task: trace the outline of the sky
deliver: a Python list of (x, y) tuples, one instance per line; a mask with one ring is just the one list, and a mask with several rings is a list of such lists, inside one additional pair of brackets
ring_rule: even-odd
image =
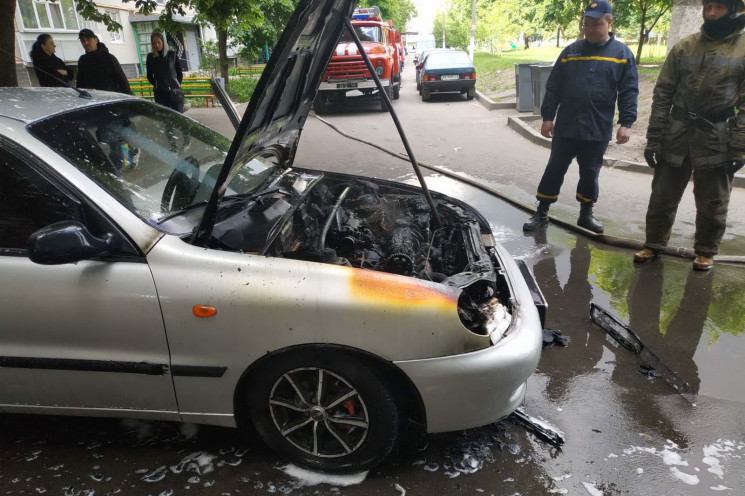
[(412, 0), (418, 11), (418, 16), (410, 21), (407, 25), (407, 31), (416, 31), (422, 34), (431, 34), (435, 13), (439, 9), (441, 2), (440, 0)]

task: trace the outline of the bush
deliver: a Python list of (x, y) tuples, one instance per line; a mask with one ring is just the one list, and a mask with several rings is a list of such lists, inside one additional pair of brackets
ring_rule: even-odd
[(229, 83), (229, 95), (234, 103), (243, 103), (249, 101), (258, 82), (258, 79), (250, 78), (238, 78), (234, 79), (231, 79)]

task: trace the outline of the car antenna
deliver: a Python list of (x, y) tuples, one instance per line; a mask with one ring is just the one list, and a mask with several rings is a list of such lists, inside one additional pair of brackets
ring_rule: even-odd
[[(58, 80), (65, 85), (65, 87), (72, 89), (78, 93), (81, 98), (91, 99), (92, 97), (88, 91), (77, 88), (66, 82), (61, 80), (56, 76), (38, 67), (34, 67), (34, 69), (42, 72), (49, 76), (53, 77)], [(13, 53), (11, 53), (4, 49), (0, 48), (0, 52), (2, 52), (13, 57), (13, 58), (22, 63), (25, 63), (25, 61), (17, 56)]]
[[(421, 187), (432, 211), (437, 228), (442, 227), (442, 221), (440, 217), (425, 181), (420, 168), (396, 113), (393, 108), (391, 101), (388, 95), (385, 91), (379, 78), (350, 20), (347, 18), (345, 21), (346, 28), (352, 37), (365, 63), (367, 68), (374, 80), (379, 93), (384, 100), (398, 131), (418, 179)], [(393, 84), (392, 77), (390, 84)]]

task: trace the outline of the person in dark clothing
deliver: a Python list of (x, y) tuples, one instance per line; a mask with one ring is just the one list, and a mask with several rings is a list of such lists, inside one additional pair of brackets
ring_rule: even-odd
[(603, 233), (603, 225), (593, 217), (593, 207), (599, 195), (598, 179), (605, 151), (612, 136), (616, 100), (619, 108), (619, 128), (616, 134), (616, 144), (628, 143), (637, 114), (638, 78), (634, 57), (628, 47), (616, 40), (610, 30), (613, 18), (611, 5), (606, 0), (595, 0), (587, 6), (584, 18), (585, 38), (574, 42), (562, 51), (549, 77), (541, 110), (543, 121), (540, 133), (547, 138), (553, 138), (550, 158), (538, 187), (536, 197), (539, 203), (536, 213), (523, 226), (524, 231), (532, 231), (548, 223), (548, 211), (551, 204), (557, 201), (564, 177), (572, 160), (577, 158), (580, 176), (575, 197), (581, 206), (577, 225), (597, 233)]
[(696, 209), (693, 269), (705, 271), (712, 268), (727, 226), (728, 208), (735, 174), (745, 163), (745, 72), (742, 67), (745, 56), (745, 5), (742, 0), (703, 0), (703, 24), (700, 31), (682, 39), (673, 46), (663, 65), (655, 85), (644, 156), (654, 173), (646, 217), (646, 237), (643, 249), (635, 253), (634, 262), (643, 263), (658, 258), (667, 246), (680, 202), (688, 183), (692, 179)]
[(55, 55), (56, 50), (56, 46), (51, 35), (47, 34), (40, 34), (32, 46), (30, 54), (38, 81), (40, 86), (45, 87), (67, 87), (71, 85), (68, 82), (72, 80), (74, 76), (74, 72), (72, 68), (65, 65), (63, 61)]
[(98, 38), (92, 30), (84, 29), (79, 32), (79, 39), (86, 53), (79, 58), (78, 64), (77, 87), (82, 88), (116, 92), (133, 95), (128, 80), (115, 56), (109, 53), (108, 49), (104, 44), (99, 42)]
[(154, 31), (151, 35), (151, 45), (152, 51), (147, 55), (146, 64), (147, 80), (153, 85), (155, 102), (182, 113), (184, 100), (181, 85), (183, 75), (180, 61), (173, 50), (168, 50), (162, 33)]

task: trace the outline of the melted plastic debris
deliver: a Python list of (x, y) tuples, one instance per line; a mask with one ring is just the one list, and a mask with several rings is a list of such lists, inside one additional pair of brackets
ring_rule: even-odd
[(168, 471), (166, 465), (162, 465), (164, 466), (159, 467), (141, 478), (142, 481), (151, 483), (158, 482), (162, 480), (166, 477)]
[(188, 472), (193, 472), (200, 476), (214, 471), (213, 461), (216, 457), (205, 452), (201, 451), (197, 451), (190, 454), (185, 457), (176, 465), (171, 466), (170, 469), (174, 474), (180, 474), (185, 470)]
[(340, 486), (345, 487), (360, 484), (365, 480), (369, 472), (367, 471), (355, 474), (343, 475), (337, 475), (320, 473), (307, 470), (290, 464), (279, 469), (286, 474), (296, 479), (303, 484), (298, 487), (313, 486), (320, 484), (326, 484), (334, 486)]
[(593, 483), (582, 481), (582, 484), (587, 492), (592, 496), (604, 496), (604, 493), (593, 484)]
[(565, 436), (563, 432), (541, 419), (536, 418), (529, 415), (525, 412), (525, 408), (521, 406), (510, 416), (515, 419), (521, 424), (533, 432), (540, 438), (558, 448), (564, 445), (565, 441)]
[(561, 330), (556, 329), (543, 329), (543, 342), (542, 349), (548, 349), (554, 347), (555, 345), (559, 345), (566, 348), (571, 341), (571, 338), (563, 335)]

